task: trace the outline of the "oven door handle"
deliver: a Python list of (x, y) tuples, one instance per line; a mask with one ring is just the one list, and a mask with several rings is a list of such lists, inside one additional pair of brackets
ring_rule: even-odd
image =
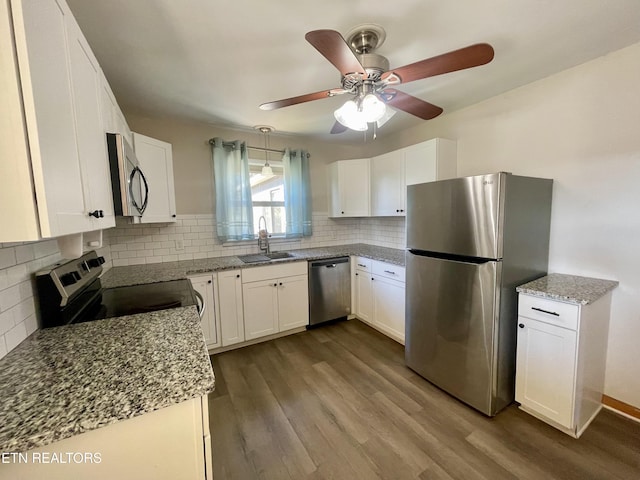
[(197, 308), (200, 319), (202, 319), (203, 318), (206, 307), (206, 305), (205, 301), (203, 297), (199, 292), (194, 290), (194, 292), (198, 302)]

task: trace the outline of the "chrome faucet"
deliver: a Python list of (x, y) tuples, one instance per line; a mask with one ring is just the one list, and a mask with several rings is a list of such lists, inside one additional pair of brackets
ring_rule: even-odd
[[(270, 252), (269, 237), (268, 235), (266, 218), (262, 215), (259, 219), (258, 230), (259, 228), (258, 237), (258, 245), (261, 251), (265, 251), (268, 255)], [(264, 229), (260, 228), (263, 221), (264, 223)]]

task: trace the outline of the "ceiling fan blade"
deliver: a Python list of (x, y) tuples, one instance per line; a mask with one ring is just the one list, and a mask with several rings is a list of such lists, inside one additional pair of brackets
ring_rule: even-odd
[(381, 80), (383, 81), (388, 78), (393, 78), (394, 75), (400, 78), (401, 83), (406, 83), (417, 80), (465, 69), (482, 65), (489, 63), (494, 57), (494, 51), (491, 45), (483, 43), (473, 45), (457, 50), (388, 71), (383, 74)]
[(289, 98), (271, 102), (264, 103), (259, 106), (260, 109), (265, 110), (272, 110), (284, 107), (298, 104), (330, 97), (338, 93), (333, 90), (326, 90), (322, 91)]
[(386, 89), (379, 94), (383, 101), (387, 104), (425, 120), (428, 120), (436, 117), (442, 113), (443, 109), (437, 106), (424, 101), (418, 98), (394, 89)]
[(361, 73), (365, 78), (368, 74), (355, 55), (339, 32), (332, 30), (317, 30), (308, 32), (304, 38), (315, 48), (331, 63), (340, 71), (343, 76), (352, 73)]
[(330, 132), (332, 134), (339, 134), (345, 132), (349, 128), (336, 121), (333, 126)]

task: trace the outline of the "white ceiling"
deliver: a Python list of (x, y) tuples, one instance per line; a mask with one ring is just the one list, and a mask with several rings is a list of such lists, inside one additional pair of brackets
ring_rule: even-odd
[[(261, 103), (337, 87), (340, 79), (339, 72), (304, 39), (305, 32), (317, 29), (334, 29), (345, 35), (352, 27), (364, 23), (376, 23), (384, 27), (388, 38), (377, 52), (389, 58), (392, 69), (479, 42), (489, 42), (495, 49), (495, 59), (487, 65), (402, 85), (398, 89), (444, 108), (445, 114), (640, 41), (640, 5), (637, 0), (396, 0), (392, 2), (353, 0), (272, 0), (67, 0), (96, 55), (123, 109), (158, 115), (176, 116), (220, 125), (240, 127), (267, 124), (282, 132), (318, 136), (341, 142), (362, 142), (362, 135), (354, 131), (335, 136), (327, 134), (334, 122), (332, 113), (346, 98), (338, 96), (269, 112), (258, 109)], [(383, 127), (388, 134), (424, 121), (401, 111)]]

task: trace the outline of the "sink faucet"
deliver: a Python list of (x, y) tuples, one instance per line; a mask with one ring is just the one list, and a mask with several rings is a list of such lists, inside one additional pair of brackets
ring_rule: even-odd
[[(265, 217), (261, 216), (259, 219), (258, 229), (259, 227), (258, 238), (258, 245), (260, 250), (264, 251), (268, 254), (270, 253), (269, 236), (268, 238), (267, 223)], [(261, 228), (262, 222), (264, 222), (264, 229)]]

